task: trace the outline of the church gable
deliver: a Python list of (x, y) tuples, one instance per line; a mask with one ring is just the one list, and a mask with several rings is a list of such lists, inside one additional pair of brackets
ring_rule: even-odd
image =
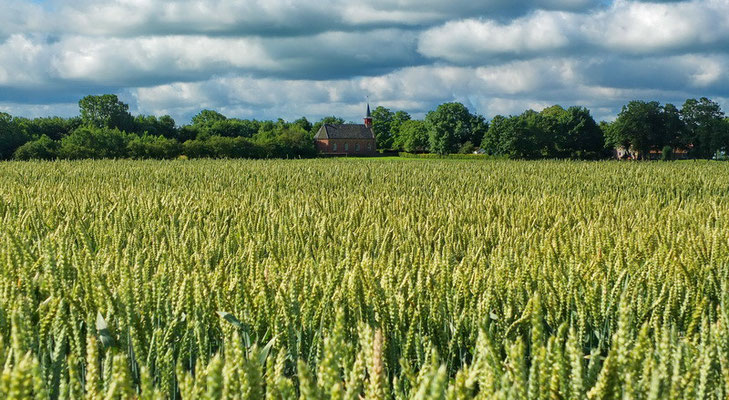
[(373, 130), (365, 125), (355, 124), (329, 125), (328, 124), (322, 126), (314, 138), (318, 139), (374, 139), (375, 137)]

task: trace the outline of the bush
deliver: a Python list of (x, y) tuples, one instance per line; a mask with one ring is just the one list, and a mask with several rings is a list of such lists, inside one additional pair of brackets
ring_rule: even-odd
[(213, 156), (212, 151), (206, 140), (188, 140), (183, 143), (182, 148), (182, 153), (190, 159), (197, 158), (212, 158)]
[(127, 151), (127, 144), (137, 135), (131, 135), (117, 129), (101, 128), (86, 126), (76, 130), (70, 135), (62, 139), (59, 151), (59, 157), (66, 159), (87, 159), (124, 158), (128, 156)]
[(226, 137), (214, 136), (207, 140), (215, 158), (256, 158), (260, 157), (260, 147), (250, 140), (243, 137)]
[(14, 154), (15, 150), (27, 142), (30, 138), (27, 137), (18, 126), (16, 122), (10, 114), (0, 112), (0, 160), (9, 158)]
[(290, 129), (286, 129), (273, 139), (268, 139), (258, 142), (264, 157), (269, 158), (308, 158), (316, 156), (317, 152), (313, 141), (305, 131), (301, 131)]
[(661, 154), (660, 160), (663, 161), (668, 161), (672, 160), (673, 156), (673, 149), (672, 147), (667, 145), (663, 147)]
[(188, 158), (257, 158), (262, 157), (264, 152), (261, 146), (246, 138), (240, 137), (233, 138), (227, 137), (214, 136), (204, 140), (189, 140), (184, 143), (182, 151)]
[(432, 153), (420, 154), (416, 154), (404, 152), (399, 152), (398, 156), (403, 158), (426, 159), (452, 159), (475, 160), (484, 160), (501, 159), (505, 159), (508, 157), (500, 156), (494, 156), (483, 154), (451, 154), (441, 155)]
[(59, 142), (53, 140), (46, 135), (42, 135), (39, 139), (27, 143), (19, 147), (15, 152), (13, 158), (17, 160), (50, 160), (58, 158), (58, 151), (60, 146)]
[(128, 143), (128, 153), (130, 157), (138, 159), (170, 159), (178, 157), (182, 152), (182, 146), (176, 139), (170, 139), (160, 136), (144, 136), (135, 138)]
[(461, 154), (472, 154), (475, 150), (475, 146), (469, 141), (466, 142), (460, 146), (458, 153)]

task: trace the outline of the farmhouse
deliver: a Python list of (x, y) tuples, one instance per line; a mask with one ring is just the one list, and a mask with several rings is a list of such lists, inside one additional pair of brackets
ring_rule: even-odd
[(316, 147), (319, 152), (326, 155), (372, 155), (376, 154), (376, 142), (374, 132), (372, 128), (373, 124), (369, 105), (368, 103), (366, 116), (364, 119), (364, 124), (344, 124), (338, 125), (326, 124), (321, 127), (315, 136)]

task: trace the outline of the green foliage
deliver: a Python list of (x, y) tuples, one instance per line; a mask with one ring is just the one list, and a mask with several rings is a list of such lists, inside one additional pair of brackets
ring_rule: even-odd
[(53, 140), (47, 136), (43, 135), (39, 139), (26, 143), (18, 148), (12, 157), (17, 160), (52, 160), (58, 158), (58, 151), (60, 146), (59, 142)]
[(440, 105), (437, 109), (428, 113), (425, 120), (427, 124), (429, 132), (429, 147), (432, 152), (439, 154), (455, 153), (462, 144), (468, 141), (478, 143), (482, 140), (479, 136), (484, 134), (485, 128), (485, 121), (477, 116), (472, 115), (464, 105), (460, 103), (445, 103)]
[(11, 157), (17, 148), (26, 143), (30, 139), (22, 132), (17, 123), (10, 114), (0, 112), (0, 160), (7, 159)]
[(82, 122), (81, 118), (77, 117), (72, 118), (48, 117), (43, 118), (36, 118), (32, 119), (22, 118), (16, 118), (17, 123), (20, 128), (27, 137), (35, 139), (46, 136), (53, 140), (59, 140), (68, 135), (80, 126)]
[(178, 133), (174, 119), (168, 115), (163, 116), (159, 118), (152, 116), (138, 115), (134, 120), (135, 129), (134, 130), (136, 133), (144, 135), (159, 136), (170, 139), (177, 139)]
[(194, 140), (188, 141), (183, 144), (183, 153), (190, 158), (259, 158), (262, 149), (249, 139), (241, 137), (232, 138), (228, 137), (213, 136), (205, 140)]
[(458, 151), (459, 154), (470, 154), (474, 152), (475, 150), (475, 146), (469, 141), (468, 141), (463, 144), (460, 147)]
[(502, 156), (519, 159), (529, 159), (538, 158), (542, 156), (543, 141), (542, 132), (537, 124), (538, 122), (538, 114), (532, 110), (520, 116), (505, 117), (498, 115), (492, 119), (489, 129), (484, 137), (481, 147), (491, 155)]
[(59, 157), (65, 159), (103, 159), (124, 158), (128, 156), (128, 151), (127, 146), (133, 136), (117, 129), (101, 128), (97, 128), (86, 126), (76, 130), (70, 135), (63, 138), (60, 142), (60, 147), (58, 151)]
[(216, 111), (206, 109), (201, 111), (196, 115), (192, 119), (192, 125), (200, 127), (203, 126), (208, 126), (212, 125), (217, 122), (225, 121), (227, 118), (223, 115)]
[(132, 132), (134, 128), (134, 120), (128, 110), (129, 106), (119, 100), (117, 96), (112, 94), (107, 94), (98, 96), (90, 95), (85, 97), (79, 101), (79, 105), (82, 123), (87, 126), (97, 128), (116, 129), (128, 132)]
[(729, 163), (659, 163), (408, 160), (328, 160), (230, 161), (226, 160), (5, 162), (0, 165), (0, 399), (158, 399), (162, 398), (233, 399), (669, 399), (680, 398), (725, 399), (729, 393), (729, 197)]
[(667, 145), (674, 146), (682, 146), (691, 143), (684, 136), (686, 131), (677, 109), (671, 104), (661, 105), (657, 102), (631, 101), (628, 105), (624, 106), (617, 119), (609, 125), (609, 129), (605, 130), (606, 145), (628, 149), (637, 153), (639, 158), (644, 159), (648, 158), (651, 150), (658, 150)]
[(137, 159), (170, 159), (178, 157), (182, 152), (182, 146), (176, 139), (169, 139), (162, 136), (157, 136), (143, 135), (130, 140), (127, 146), (128, 150), (128, 156)]
[(484, 136), (481, 147), (489, 154), (506, 156), (512, 158), (523, 158), (527, 159), (546, 158), (596, 159), (602, 157), (604, 149), (603, 132), (594, 120), (587, 109), (580, 107), (571, 107), (566, 110), (558, 105), (544, 109), (539, 114), (531, 109), (521, 115), (508, 117), (496, 116), (492, 121), (489, 129)]
[(664, 146), (661, 152), (661, 161), (669, 161), (673, 159), (673, 149), (672, 147), (667, 145), (668, 146)]
[(725, 150), (729, 149), (729, 128), (724, 120), (724, 114), (719, 105), (715, 102), (706, 98), (701, 98), (700, 100), (692, 99), (687, 99), (681, 110), (681, 116), (686, 126), (687, 142), (692, 144), (691, 152), (695, 157), (710, 159), (720, 150)]
[(398, 133), (394, 140), (393, 147), (409, 152), (425, 152), (428, 148), (429, 135), (428, 128), (424, 121), (416, 120), (408, 120), (401, 125)]
[(450, 154), (442, 155), (431, 153), (417, 153), (399, 152), (397, 156), (404, 158), (427, 159), (449, 159), (472, 160), (489, 160), (504, 159), (504, 157), (500, 157), (483, 154)]
[(387, 108), (380, 106), (372, 110), (373, 127), (372, 127), (375, 134), (377, 148), (382, 149), (388, 149), (392, 148), (394, 137), (392, 130), (395, 114)]

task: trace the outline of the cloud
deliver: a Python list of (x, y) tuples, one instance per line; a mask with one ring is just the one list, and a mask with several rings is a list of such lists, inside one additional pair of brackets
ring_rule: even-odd
[(687, 96), (729, 99), (729, 0), (654, 1), (602, 0), (376, 0), (361, 3), (348, 0), (187, 0), (165, 1), (129, 0), (50, 0), (42, 1), (0, 0), (0, 108), (25, 115), (77, 113), (76, 101), (87, 94), (117, 93), (137, 113), (171, 114), (182, 123), (203, 108), (214, 108), (232, 117), (268, 118), (308, 116), (313, 119), (332, 114), (359, 121), (366, 95), (375, 103), (421, 116), (444, 101), (459, 101), (488, 117), (556, 104), (589, 106), (598, 118), (611, 119), (628, 100), (639, 98), (682, 103)]
[(99, 2), (94, 0), (58, 1), (56, 7), (62, 17), (56, 25), (56, 29), (86, 35), (116, 36), (162, 34), (204, 34), (278, 36), (309, 35), (333, 30), (340, 31), (368, 28), (395, 28), (423, 26), (469, 16), (505, 17), (523, 14), (535, 9), (582, 10), (595, 6), (598, 2), (594, 0), (488, 0), (475, 2), (471, 0), (378, 0), (366, 2), (353, 2), (348, 0), (295, 1), (289, 0), (180, 0), (172, 2), (155, 2), (135, 0), (122, 0)]
[(0, 87), (5, 86), (33, 86), (39, 84), (48, 73), (43, 66), (47, 64), (47, 54), (44, 54), (42, 45), (30, 37), (18, 34), (13, 34), (0, 44)]
[(545, 54), (580, 54), (597, 55), (601, 54), (660, 55), (702, 51), (725, 51), (729, 44), (729, 0), (714, 0), (673, 3), (646, 3), (618, 0), (610, 8), (590, 13), (581, 13), (553, 11), (539, 11), (503, 24), (493, 20), (471, 19), (451, 21), (423, 32), (417, 49), (427, 57), (463, 64), (480, 64), (501, 61), (505, 58), (527, 58)]
[(461, 63), (475, 62), (479, 63), (488, 62), (489, 57), (507, 54), (529, 56), (549, 53), (567, 47), (570, 43), (570, 25), (574, 24), (575, 16), (567, 13), (541, 11), (528, 17), (517, 19), (508, 24), (502, 24), (489, 20), (484, 21), (471, 19), (449, 22), (442, 26), (428, 30), (421, 35), (418, 48), (421, 53), (431, 58), (441, 58), (452, 62)]

